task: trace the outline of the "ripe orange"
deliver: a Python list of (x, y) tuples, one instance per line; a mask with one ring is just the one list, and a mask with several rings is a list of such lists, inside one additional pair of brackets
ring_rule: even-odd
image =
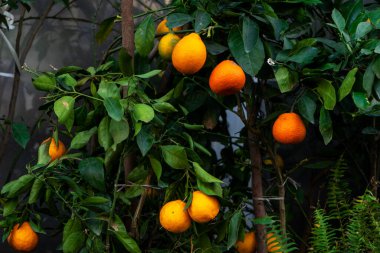
[(224, 60), (217, 65), (213, 70), (210, 76), (209, 83), (211, 90), (215, 93), (219, 95), (229, 95), (237, 93), (244, 87), (246, 79), (245, 74), (241, 67), (233, 61), (229, 60)]
[(244, 241), (238, 241), (235, 246), (237, 251), (240, 253), (254, 253), (256, 250), (257, 245), (255, 234), (254, 232), (249, 232), (245, 233)]
[(195, 191), (194, 193), (193, 191), (193, 196), (191, 204), (188, 209), (188, 212), (192, 220), (199, 223), (204, 223), (208, 222), (216, 217), (219, 212), (220, 207), (219, 202), (216, 197), (210, 196), (209, 196), (200, 191)]
[(273, 138), (280, 143), (285, 144), (296, 144), (301, 142), (305, 139), (306, 133), (306, 129), (304, 124), (302, 120), (298, 114), (290, 112), (292, 113), (284, 113), (279, 116), (274, 123), (272, 130)]
[[(159, 35), (163, 35), (170, 32), (170, 29), (166, 26), (167, 20), (168, 19), (165, 19), (161, 21), (158, 25), (156, 29), (156, 34)], [(183, 29), (180, 27), (176, 27), (171, 30), (175, 31), (179, 31)]]
[(49, 156), (51, 157), (51, 161), (53, 161), (59, 158), (65, 154), (66, 152), (66, 148), (63, 142), (59, 140), (58, 142), (58, 146), (57, 146), (55, 141), (53, 137), (52, 139), (51, 137), (41, 142), (44, 143), (50, 142), (49, 149)]
[(171, 33), (167, 33), (169, 34), (164, 35), (160, 41), (158, 45), (158, 50), (159, 54), (163, 59), (167, 60), (171, 60), (173, 50), (175, 46), (178, 42), (180, 40), (179, 36), (176, 35)]
[(21, 226), (18, 224), (15, 225), (12, 230), (7, 239), (8, 242), (11, 247), (15, 250), (21, 252), (30, 252), (35, 249), (37, 245), (39, 240), (38, 235), (34, 232), (29, 223), (30, 222), (24, 222)]
[(191, 225), (191, 219), (188, 213), (185, 209), (186, 203), (181, 200), (175, 200), (167, 203), (161, 208), (159, 217), (160, 223), (165, 229), (171, 232), (176, 233), (180, 233), (186, 231)]
[(172, 55), (172, 61), (174, 66), (177, 70), (183, 74), (189, 74), (187, 75), (193, 74), (197, 72), (202, 68), (205, 63), (207, 55), (206, 47), (199, 35), (196, 33), (192, 33), (182, 38), (179, 42), (178, 42), (174, 48)]
[(268, 233), (266, 237), (267, 237), (267, 251), (270, 252), (276, 252), (280, 253), (282, 252), (277, 252), (282, 248), (279, 246), (277, 246), (279, 243), (273, 233)]

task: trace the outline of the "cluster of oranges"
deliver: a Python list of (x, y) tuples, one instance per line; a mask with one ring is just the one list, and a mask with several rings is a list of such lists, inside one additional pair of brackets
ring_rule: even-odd
[[(192, 33), (182, 38), (172, 32), (180, 31), (182, 27), (177, 27), (170, 30), (166, 25), (167, 20), (165, 18), (158, 26), (156, 32), (158, 35), (167, 33), (160, 40), (158, 50), (161, 57), (167, 60), (171, 59), (174, 67), (181, 73), (187, 75), (192, 75), (199, 71), (205, 64), (207, 55), (206, 47), (201, 38), (197, 33)], [(217, 65), (212, 71), (209, 80), (210, 89), (216, 94), (221, 95), (230, 95), (238, 93), (242, 90), (245, 85), (246, 79), (243, 69), (233, 61), (229, 60), (224, 60)], [(278, 117), (273, 126), (272, 131), (273, 136), (276, 141), (283, 144), (296, 144), (301, 142), (305, 139), (306, 133), (306, 129), (302, 120), (298, 114), (292, 112), (282, 114)]]
[[(252, 253), (256, 252), (257, 244), (256, 238), (254, 232), (246, 232), (243, 241), (238, 241), (235, 246), (236, 250), (240, 253)], [(271, 253), (272, 252), (279, 252), (280, 249), (281, 251), (281, 248), (278, 241), (276, 237), (273, 233), (268, 233), (266, 237), (267, 237), (267, 251)]]
[(190, 206), (185, 210), (186, 203), (181, 200), (175, 200), (168, 202), (161, 208), (159, 216), (159, 220), (162, 227), (169, 231), (173, 233), (180, 233), (184, 232), (190, 228), (192, 220), (198, 223), (206, 223), (212, 220), (216, 217), (219, 212), (220, 207), (219, 202), (215, 197), (207, 195), (200, 191), (194, 191), (192, 195), (192, 200)]

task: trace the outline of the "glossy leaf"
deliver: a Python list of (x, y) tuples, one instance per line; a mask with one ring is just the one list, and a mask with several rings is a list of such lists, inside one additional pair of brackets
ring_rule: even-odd
[(116, 121), (120, 121), (122, 119), (124, 112), (124, 111), (119, 99), (112, 98), (108, 98), (108, 97), (104, 99), (103, 103), (106, 109), (109, 116)]
[(32, 185), (34, 177), (32, 175), (26, 174), (28, 175), (24, 175), (15, 180), (10, 182), (3, 186), (3, 187), (1, 190), (1, 194), (5, 194), (8, 198), (12, 198), (17, 196), (21, 194), (21, 193), (25, 191)]
[(70, 145), (70, 149), (78, 149), (82, 148), (87, 145), (90, 140), (90, 139), (97, 131), (98, 130), (97, 127), (94, 127), (86, 131), (78, 132), (72, 140)]
[(182, 26), (192, 21), (193, 21), (193, 17), (187, 14), (181, 13), (174, 13), (169, 15), (168, 14), (166, 26), (169, 28), (173, 28)]
[(66, 240), (63, 241), (63, 245), (62, 248), (64, 253), (77, 253), (81, 250), (85, 243), (85, 232), (83, 231), (79, 231), (81, 232), (76, 232), (72, 233), (67, 236)]
[(257, 24), (250, 18), (246, 16), (243, 19), (242, 36), (243, 34), (244, 49), (246, 53), (252, 52), (251, 51), (256, 44), (259, 37), (259, 28)]
[(112, 31), (113, 28), (115, 23), (116, 16), (105, 19), (101, 22), (99, 26), (98, 31), (95, 36), (96, 42), (100, 44), (104, 42)]
[(82, 160), (79, 164), (79, 171), (84, 181), (85, 181), (90, 185), (96, 189), (102, 191), (106, 190), (105, 189), (105, 179), (103, 166), (102, 162), (99, 159), (92, 157)]
[(372, 65), (370, 64), (367, 68), (363, 76), (363, 80), (362, 85), (364, 90), (366, 91), (367, 95), (368, 96), (370, 96), (372, 94), (372, 90), (375, 79), (375, 75), (372, 69)]
[(170, 113), (177, 112), (177, 110), (172, 104), (165, 102), (158, 102), (152, 105), (152, 107), (157, 111), (163, 113)]
[(360, 110), (365, 110), (369, 108), (370, 107), (370, 103), (368, 99), (368, 98), (365, 93), (361, 92), (353, 92), (352, 95), (353, 100), (357, 108), (362, 109)]
[(142, 56), (148, 56), (154, 45), (155, 29), (155, 25), (151, 15), (149, 15), (138, 25), (135, 34), (135, 38), (134, 42), (135, 42), (136, 51)]
[(322, 98), (323, 100), (323, 104), (325, 108), (325, 109), (330, 110), (334, 109), (336, 102), (336, 94), (334, 86), (331, 83), (331, 81), (324, 79), (320, 79), (318, 82), (317, 91)]
[(229, 249), (235, 245), (237, 240), (238, 240), (238, 234), (241, 221), (242, 217), (242, 214), (240, 210), (237, 210), (233, 215), (230, 220), (228, 230), (228, 236), (227, 249)]
[(129, 236), (123, 223), (120, 218), (116, 216), (113, 223), (111, 226), (113, 234), (119, 241), (129, 253), (141, 253), (141, 251), (138, 245), (134, 239)]
[(112, 138), (111, 134), (109, 130), (110, 120), (110, 118), (106, 116), (101, 121), (98, 128), (98, 141), (101, 147), (103, 147), (105, 151), (109, 149), (111, 147), (112, 143)]
[(149, 151), (152, 147), (154, 143), (154, 137), (152, 134), (152, 132), (144, 128), (143, 127), (136, 137), (136, 141), (139, 148), (143, 156), (145, 156)]
[(333, 132), (332, 121), (330, 117), (330, 113), (325, 108), (321, 107), (320, 113), (319, 124), (319, 129), (324, 141), (325, 145), (326, 145), (332, 140)]
[(370, 23), (366, 22), (360, 22), (357, 27), (355, 35), (355, 39), (357, 40), (362, 38), (369, 33), (372, 29), (372, 25)]
[(206, 194), (209, 195), (214, 195), (220, 197), (222, 197), (223, 193), (222, 187), (221, 187), (220, 183), (207, 183), (202, 181), (198, 179), (197, 180), (197, 185), (199, 189), (200, 190)]
[(40, 197), (40, 193), (42, 188), (44, 184), (44, 181), (40, 178), (36, 178), (34, 181), (34, 182), (31, 189), (28, 201), (28, 204), (32, 204), (36, 203), (39, 197)]
[(56, 87), (56, 81), (54, 77), (46, 74), (43, 74), (37, 77), (38, 78), (33, 79), (33, 82), (32, 82), (34, 86), (37, 90), (46, 91), (51, 91), (55, 89)]
[(192, 162), (193, 166), (197, 179), (203, 181), (201, 182), (212, 183), (224, 183), (223, 181), (217, 178), (210, 174), (201, 167), (197, 162)]
[(64, 84), (70, 87), (75, 87), (77, 84), (77, 82), (70, 74), (66, 73), (67, 74), (63, 74), (57, 77), (58, 82), (62, 84)]
[(122, 142), (128, 138), (129, 136), (130, 129), (128, 121), (124, 118), (119, 121), (115, 121), (114, 119), (111, 119), (109, 127), (109, 131), (112, 137), (113, 141), (113, 149), (116, 150), (116, 145)]
[(316, 109), (317, 106), (315, 101), (309, 97), (305, 95), (298, 100), (298, 109), (303, 118), (304, 118), (313, 124), (315, 123), (314, 116)]
[(119, 99), (120, 97), (120, 89), (115, 83), (111, 82), (107, 82), (103, 80), (102, 80), (99, 85), (99, 90), (98, 88), (97, 94), (101, 97), (105, 99), (106, 98), (112, 98)]
[(30, 139), (30, 135), (29, 131), (27, 127), (24, 123), (12, 123), (12, 134), (13, 138), (19, 145), (25, 149)]
[(343, 81), (343, 82), (338, 91), (339, 98), (339, 102), (340, 101), (349, 94), (350, 94), (351, 91), (356, 79), (355, 76), (358, 70), (358, 68), (353, 68), (353, 69), (349, 71), (349, 72)]
[(290, 91), (297, 85), (298, 77), (297, 73), (295, 72), (290, 71), (288, 68), (284, 67), (280, 67), (276, 72), (275, 70), (275, 77), (279, 87), (280, 91), (283, 93)]
[(194, 29), (196, 33), (198, 33), (203, 29), (208, 27), (208, 26), (211, 22), (211, 18), (210, 14), (206, 12), (201, 10), (197, 10), (194, 15), (195, 16), (195, 20)]
[(344, 29), (346, 25), (346, 22), (344, 18), (340, 12), (336, 9), (334, 9), (332, 13), (332, 18), (339, 31), (342, 32)]
[(74, 108), (75, 100), (73, 97), (69, 96), (64, 96), (54, 102), (54, 111), (58, 118), (58, 122), (65, 125), (68, 130), (70, 131), (73, 125), (74, 121)]
[(162, 71), (158, 69), (156, 70), (152, 70), (146, 73), (142, 74), (135, 75), (135, 76), (143, 79), (147, 79), (157, 75), (161, 73)]
[(184, 169), (189, 167), (189, 165), (187, 155), (185, 149), (181, 146), (172, 145), (169, 145), (165, 146), (161, 146), (161, 149), (163, 157), (166, 163), (171, 167), (175, 169)]
[(147, 123), (151, 121), (154, 117), (154, 110), (149, 105), (143, 104), (135, 104), (133, 108), (133, 116), (136, 121), (141, 121)]
[(258, 73), (262, 66), (264, 62), (265, 57), (263, 44), (261, 39), (257, 39), (257, 41), (250, 52), (248, 53), (245, 52), (244, 47), (243, 35), (239, 28), (235, 27), (230, 32), (228, 39), (228, 45), (232, 54), (237, 62), (243, 69), (247, 73), (253, 77)]
[(161, 161), (159, 161), (155, 158), (154, 157), (149, 155), (148, 158), (149, 156), (150, 163), (153, 170), (157, 178), (158, 183), (159, 182), (162, 174), (162, 166), (160, 162)]

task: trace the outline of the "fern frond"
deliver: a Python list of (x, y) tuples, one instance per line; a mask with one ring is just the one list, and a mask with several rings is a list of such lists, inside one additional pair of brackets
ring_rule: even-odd
[(340, 229), (343, 230), (344, 223), (347, 218), (350, 214), (349, 209), (350, 211), (350, 206), (349, 201), (351, 192), (347, 180), (343, 179), (348, 168), (347, 164), (342, 155), (335, 165), (331, 170), (328, 186), (327, 200), (327, 204), (329, 211), (329, 216), (333, 219), (337, 219), (340, 223)]
[(281, 253), (281, 252), (286, 253), (297, 251), (298, 249), (288, 233), (286, 234), (286, 238), (282, 235), (282, 231), (280, 226), (279, 221), (271, 217), (272, 221), (272, 223), (268, 229), (267, 232), (267, 246), (269, 250), (270, 248), (270, 252), (274, 252)]
[(312, 229), (311, 245), (312, 247), (311, 251), (319, 253), (337, 253), (338, 251), (336, 245), (335, 246), (336, 240), (336, 230), (332, 228), (328, 221), (331, 218), (323, 212), (325, 211), (321, 209), (316, 209), (314, 212), (314, 226)]

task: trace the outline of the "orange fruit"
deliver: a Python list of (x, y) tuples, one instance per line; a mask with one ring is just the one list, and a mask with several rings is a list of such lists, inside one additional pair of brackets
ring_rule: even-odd
[(163, 227), (167, 230), (173, 233), (180, 233), (186, 231), (191, 225), (191, 218), (190, 218), (188, 213), (185, 209), (186, 203), (181, 200), (175, 200), (167, 203), (161, 208), (159, 216), (160, 223), (162, 227)]
[(167, 33), (169, 34), (164, 35), (160, 41), (158, 45), (158, 50), (159, 54), (163, 59), (167, 60), (171, 60), (173, 50), (175, 46), (178, 42), (180, 40), (179, 36), (176, 35), (172, 33)]
[(249, 232), (245, 233), (244, 241), (238, 241), (235, 246), (237, 251), (240, 253), (254, 253), (256, 250), (257, 245), (255, 234), (254, 232)]
[(191, 33), (180, 40), (176, 45), (172, 53), (172, 59), (173, 65), (177, 70), (183, 74), (193, 74), (197, 72), (202, 68), (205, 63), (207, 55), (206, 47), (199, 35), (196, 33)]
[(53, 137), (52, 139), (51, 137), (41, 142), (44, 143), (50, 142), (49, 149), (49, 156), (51, 157), (51, 161), (53, 161), (59, 158), (65, 154), (66, 152), (66, 148), (63, 142), (59, 140), (58, 142), (58, 146), (57, 146), (55, 141)]
[[(165, 19), (161, 21), (158, 25), (156, 29), (156, 34), (159, 35), (163, 35), (170, 32), (170, 29), (166, 26), (167, 20), (168, 19)], [(176, 27), (171, 30), (175, 31), (179, 31), (183, 29), (180, 27)]]
[(229, 95), (237, 93), (244, 87), (246, 79), (245, 74), (241, 67), (233, 61), (229, 60), (224, 60), (217, 65), (213, 70), (210, 76), (209, 83), (211, 90), (215, 93), (219, 95)]
[(12, 230), (7, 239), (8, 242), (11, 247), (15, 250), (19, 252), (30, 252), (35, 249), (37, 245), (39, 240), (38, 235), (34, 232), (29, 223), (30, 222), (23, 222), (21, 226), (18, 224), (15, 225)]
[(279, 116), (274, 123), (272, 130), (272, 134), (275, 140), (283, 144), (296, 144), (301, 142), (305, 139), (306, 133), (306, 129), (304, 124), (302, 120), (298, 114), (292, 112), (290, 113), (284, 113)]
[(282, 248), (279, 246), (277, 246), (279, 243), (273, 233), (268, 233), (266, 237), (267, 237), (267, 251), (269, 252), (273, 252), (280, 253), (282, 252), (277, 252)]
[(188, 209), (188, 212), (192, 220), (199, 223), (204, 223), (208, 222), (216, 217), (219, 212), (220, 207), (219, 202), (216, 197), (211, 196), (207, 195), (200, 191), (196, 191), (192, 193), (194, 194), (193, 195), (191, 204)]

